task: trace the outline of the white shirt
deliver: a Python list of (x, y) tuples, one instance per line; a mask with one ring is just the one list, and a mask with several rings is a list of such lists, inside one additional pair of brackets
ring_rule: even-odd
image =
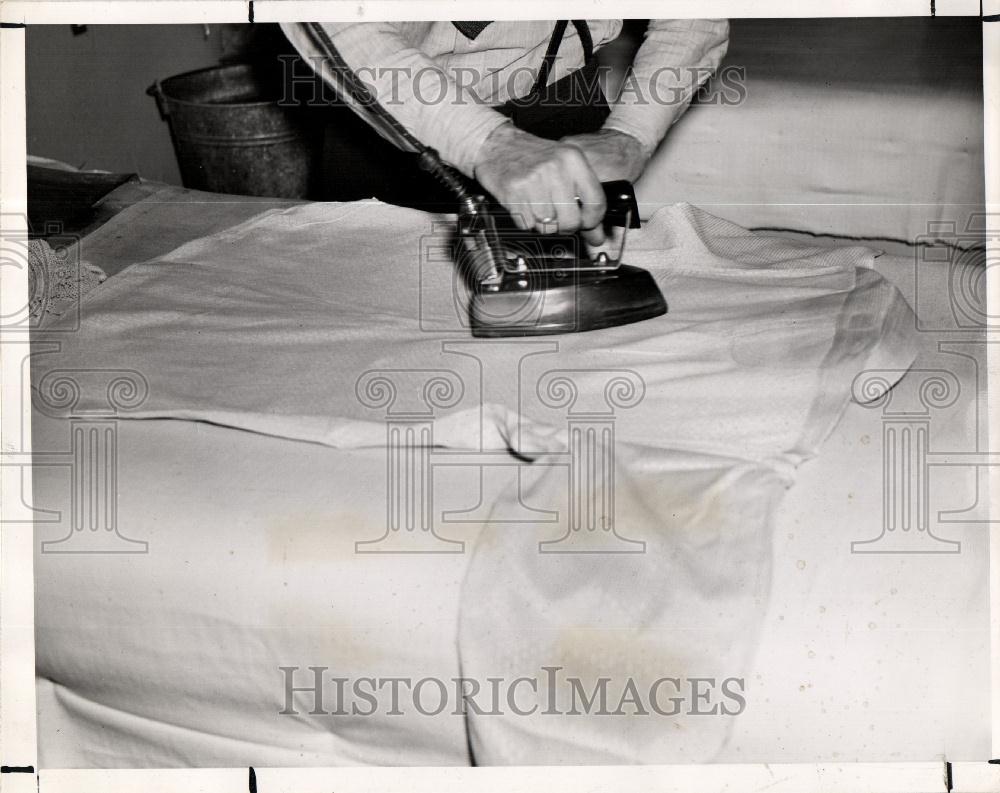
[[(534, 83), (555, 23), (551, 21), (493, 22), (472, 41), (448, 21), (427, 22), (368, 22), (323, 24), (341, 57), (368, 83), (381, 104), (418, 139), (437, 150), (444, 159), (471, 177), (482, 143), (495, 128), (509, 120), (491, 107), (528, 94)], [(718, 66), (727, 50), (729, 29), (727, 20), (687, 20), (651, 20), (620, 96), (612, 103), (612, 112), (604, 127), (632, 134), (650, 154), (687, 107), (694, 92)], [(568, 26), (548, 81), (557, 80), (583, 65), (583, 49), (574, 27)], [(281, 27), (300, 54), (331, 84), (337, 84), (319, 63), (319, 51), (301, 24), (285, 23)], [(622, 20), (588, 20), (595, 49), (619, 36)]]

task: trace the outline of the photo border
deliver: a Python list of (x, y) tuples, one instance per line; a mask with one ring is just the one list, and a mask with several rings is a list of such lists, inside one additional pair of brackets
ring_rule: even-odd
[[(978, 763), (951, 763), (941, 759), (896, 763), (697, 764), (662, 766), (584, 766), (480, 768), (391, 767), (75, 770), (38, 768), (35, 702), (33, 528), (20, 499), (21, 488), (31, 488), (30, 465), (19, 469), (0, 468), (0, 502), (4, 524), (0, 531), (0, 745), (4, 768), (0, 785), (12, 793), (31, 790), (77, 792), (118, 790), (169, 791), (261, 790), (268, 792), (431, 790), (508, 791), (541, 787), (579, 791), (611, 791), (633, 786), (658, 793), (758, 790), (784, 791), (827, 790), (839, 793), (915, 793), (923, 791), (993, 792), (1000, 788), (1000, 652), (1000, 525), (996, 522), (1000, 467), (990, 467), (990, 528), (991, 756)], [(26, 232), (25, 24), (168, 24), (359, 19), (438, 19), (454, 17), (458, 4), (444, 0), (306, 0), (109, 0), (105, 2), (29, 0), (0, 0), (0, 211), (5, 219), (4, 231)], [(982, 18), (986, 211), (1000, 212), (1000, 0), (982, 3), (969, 0), (855, 0), (823, 5), (795, 0), (760, 2), (728, 0), (680, 0), (670, 5), (671, 18), (714, 16), (744, 18), (809, 17), (973, 16)], [(30, 385), (20, 380), (28, 350), (26, 339), (0, 332), (0, 439), (4, 453), (15, 448), (5, 439), (20, 436), (22, 426), (30, 428)], [(602, 0), (588, 4), (587, 16), (650, 18), (664, 13), (663, 3), (649, 0)], [(27, 269), (1, 268), (0, 316), (27, 303)], [(517, 4), (480, 4), (474, 9), (462, 4), (463, 19), (518, 19)], [(532, 18), (557, 18), (579, 12), (579, 5), (563, 0), (538, 0), (531, 5)], [(1000, 314), (1000, 285), (995, 271), (988, 278), (988, 313)], [(987, 358), (991, 387), (1000, 373), (1000, 350), (992, 343)], [(990, 387), (986, 398), (991, 426), (1000, 415), (1000, 400)], [(987, 255), (1000, 256), (1000, 238), (987, 239)], [(30, 454), (30, 430), (24, 448), (16, 451)], [(993, 432), (989, 448), (996, 450), (998, 433)]]

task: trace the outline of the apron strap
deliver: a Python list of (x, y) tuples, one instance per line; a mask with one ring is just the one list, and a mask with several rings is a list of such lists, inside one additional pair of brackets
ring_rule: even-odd
[(561, 20), (556, 22), (555, 27), (549, 41), (547, 49), (542, 62), (534, 85), (530, 93), (533, 95), (537, 94), (547, 85), (549, 76), (560, 46), (563, 37), (568, 24), (568, 20)]
[[(536, 95), (545, 89), (561, 43), (568, 25), (568, 20), (561, 20), (556, 23), (534, 85), (531, 91), (531, 95)], [(585, 65), (589, 64), (594, 55), (592, 35), (586, 20), (572, 20), (574, 26), (580, 39), (583, 50)]]
[(589, 29), (589, 26), (585, 20), (571, 20), (574, 26), (580, 39), (583, 50), (585, 64), (590, 62), (594, 54), (593, 41), (592, 35)]

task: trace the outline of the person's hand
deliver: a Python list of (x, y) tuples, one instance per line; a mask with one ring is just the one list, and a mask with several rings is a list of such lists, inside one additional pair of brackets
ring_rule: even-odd
[(628, 134), (613, 129), (603, 129), (596, 132), (564, 137), (561, 142), (580, 149), (601, 182), (623, 179), (633, 183), (640, 176), (646, 165), (648, 157), (640, 141)]
[(604, 240), (602, 223), (606, 208), (606, 200), (600, 181), (582, 151), (574, 145), (542, 139), (518, 129), (511, 124), (504, 124), (491, 133), (481, 148), (474, 170), (475, 179), (510, 211), (519, 228), (535, 228), (544, 233), (582, 231), (584, 239), (592, 245), (600, 245)]

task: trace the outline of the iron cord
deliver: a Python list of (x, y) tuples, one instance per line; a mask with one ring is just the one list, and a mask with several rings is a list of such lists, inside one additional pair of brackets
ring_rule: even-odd
[(432, 175), (454, 193), (464, 207), (473, 206), (473, 199), (459, 175), (443, 161), (436, 150), (424, 144), (382, 106), (369, 88), (358, 76), (337, 50), (327, 31), (317, 22), (308, 22), (303, 24), (312, 37), (326, 63), (339, 83), (338, 90), (366, 111), (367, 119), (398, 147), (403, 150), (410, 150), (419, 154), (419, 166)]

